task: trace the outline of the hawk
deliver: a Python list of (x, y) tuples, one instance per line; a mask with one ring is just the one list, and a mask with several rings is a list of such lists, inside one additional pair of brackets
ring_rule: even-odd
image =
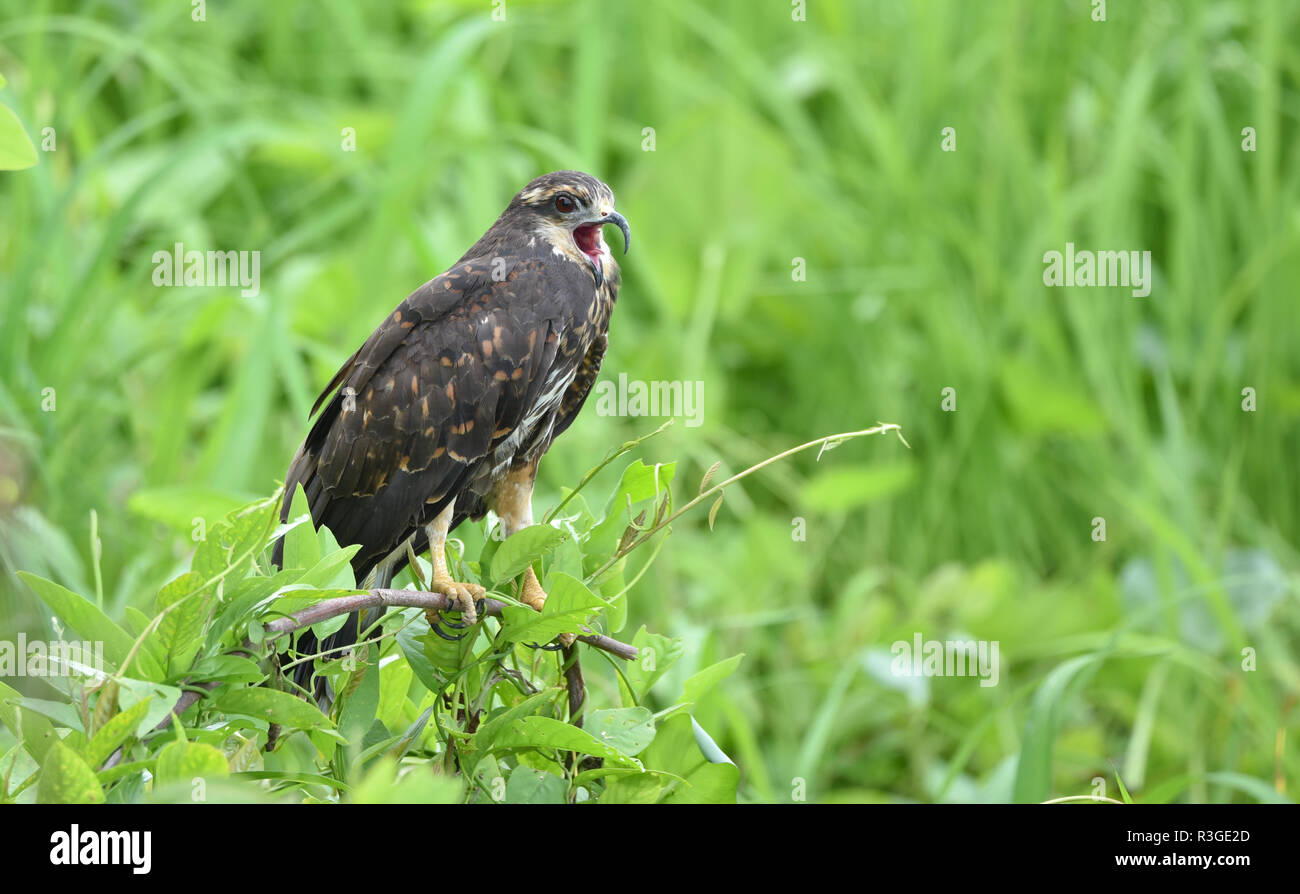
[[(630, 229), (606, 183), (579, 171), (557, 171), (528, 182), (483, 236), (448, 270), (418, 288), (396, 307), (333, 376), (311, 411), (323, 408), (289, 466), (280, 521), (287, 521), (296, 486), (303, 486), (313, 524), (327, 526), (341, 545), (361, 545), (351, 562), (358, 582), (385, 588), (407, 561), (408, 548), (418, 554), (427, 546), (433, 570), (431, 589), (452, 598), (466, 625), (476, 621), (475, 601), (485, 595), (482, 586), (456, 581), (448, 570), (444, 547), (448, 534), (466, 519), (479, 520), (490, 509), (499, 516), (507, 536), (532, 524), (531, 495), (540, 459), (577, 416), (595, 382), (606, 348), (610, 318), (620, 284), (619, 269), (602, 235), (610, 223), (622, 230), (625, 254), (630, 244)], [(540, 611), (547, 597), (531, 567), (526, 570), (520, 600)], [(356, 617), (324, 644), (326, 653), (356, 641), (358, 621)], [(316, 651), (315, 639), (306, 632), (297, 647), (304, 655)], [(303, 662), (295, 676), (305, 686), (313, 662)], [(281, 567), (283, 539), (276, 544), (272, 561)]]

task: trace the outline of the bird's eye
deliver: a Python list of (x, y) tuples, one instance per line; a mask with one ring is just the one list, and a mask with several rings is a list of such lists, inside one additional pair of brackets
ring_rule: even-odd
[(573, 198), (565, 194), (560, 194), (555, 201), (556, 210), (562, 213), (568, 213), (574, 211), (577, 206)]

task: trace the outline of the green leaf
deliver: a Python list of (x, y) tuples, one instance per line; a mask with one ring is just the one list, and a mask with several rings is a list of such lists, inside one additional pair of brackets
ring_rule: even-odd
[(567, 574), (557, 573), (550, 577), (547, 599), (541, 614), (529, 608), (508, 606), (503, 609), (502, 635), (507, 642), (527, 642), (546, 643), (561, 633), (577, 632), (595, 610), (606, 604), (579, 580)]
[(548, 567), (549, 573), (562, 572), (581, 579), (584, 575), (583, 564), (583, 556), (581, 546), (577, 539), (572, 537), (566, 537), (555, 549)]
[(170, 784), (191, 784), (197, 778), (211, 779), (228, 776), (229, 772), (228, 760), (221, 751), (209, 745), (178, 740), (167, 745), (158, 754), (155, 767), (155, 786), (164, 786)]
[(683, 714), (659, 724), (655, 740), (641, 756), (647, 768), (666, 771), (684, 779), (667, 787), (662, 799), (663, 803), (735, 803), (739, 776), (739, 769), (730, 763), (711, 763), (698, 747), (693, 720)]
[[(254, 612), (282, 588), (293, 584), (301, 577), (302, 569), (289, 569), (275, 573), (271, 578), (251, 577), (241, 580), (232, 587), (225, 588), (224, 605), (209, 628), (205, 649), (210, 650), (215, 648), (225, 635), (241, 630)], [(235, 642), (243, 640), (240, 635)]]
[(653, 466), (637, 460), (625, 468), (619, 484), (607, 504), (606, 517), (593, 527), (588, 536), (585, 549), (588, 556), (609, 556), (615, 552), (619, 542), (631, 520), (631, 507), (657, 496), (665, 500), (675, 468), (675, 462)]
[(684, 682), (681, 702), (695, 703), (699, 701), (720, 682), (734, 672), (744, 658), (745, 654), (741, 653), (711, 665), (695, 673)]
[(206, 680), (218, 680), (230, 683), (257, 683), (265, 676), (256, 662), (240, 656), (223, 654), (209, 657), (198, 662), (190, 670), (190, 676), (195, 679)]
[(91, 716), (91, 728), (87, 734), (97, 733), (119, 710), (119, 703), (118, 699), (119, 685), (114, 681), (110, 679), (99, 689)]
[(261, 739), (256, 735), (251, 735), (247, 738), (235, 737), (241, 742), (233, 753), (228, 757), (227, 762), (231, 773), (238, 773), (247, 771), (254, 766), (262, 751)]
[(23, 710), (20, 704), (23, 696), (17, 691), (0, 681), (0, 718), (13, 734), (21, 740), (25, 749), (38, 763), (42, 763), (51, 745), (58, 740), (58, 734), (48, 719), (37, 713)]
[(644, 750), (654, 740), (655, 728), (653, 713), (646, 707), (633, 707), (631, 708), (598, 710), (589, 712), (585, 715), (584, 728), (590, 735), (628, 756), (635, 756)]
[(720, 682), (734, 672), (745, 656), (741, 653), (713, 664), (697, 672), (687, 679), (683, 686), (682, 701), (697, 702), (701, 699)]
[(444, 686), (425, 652), (425, 642), (430, 630), (427, 622), (422, 616), (400, 628), (396, 638), (403, 655), (415, 676), (430, 692), (440, 692)]
[(191, 563), (191, 570), (207, 581), (222, 576), (228, 586), (244, 576), (227, 571), (228, 565), (228, 552), (227, 543), (231, 534), (229, 522), (221, 521), (207, 529), (205, 536), (197, 545)]
[(125, 672), (130, 672), (149, 680), (163, 679), (163, 669), (143, 650), (138, 651), (129, 670), (122, 666), (133, 646), (134, 639), (109, 619), (94, 603), (60, 585), (24, 571), (19, 571), (18, 576), (27, 583), (42, 601), (66, 624), (87, 640), (103, 642), (105, 660)]
[(717, 764), (723, 763), (735, 765), (733, 761), (727, 756), (697, 720), (692, 716), (691, 721), (696, 743), (701, 752), (710, 763)]
[(1117, 784), (1123, 803), (1132, 805), (1133, 801), (1117, 769), (1114, 772)]
[(430, 705), (399, 737), (395, 737), (393, 746), (387, 752), (388, 756), (396, 760), (400, 760), (413, 743), (419, 739), (435, 709), (437, 705)]
[(666, 779), (672, 779), (670, 775), (660, 773), (656, 771), (648, 771), (630, 767), (608, 767), (603, 765), (578, 773), (573, 780), (575, 785), (590, 787), (591, 782), (602, 779), (608, 780), (645, 775), (659, 775)]
[(642, 701), (656, 682), (673, 666), (683, 653), (684, 649), (682, 640), (648, 632), (643, 625), (634, 636), (632, 643), (638, 650), (638, 658), (625, 664), (624, 672), (634, 691), (631, 695), (633, 701)]
[(97, 768), (130, 738), (134, 735), (150, 706), (151, 698), (145, 698), (109, 719), (94, 735), (86, 746), (85, 757), (88, 764)]
[(280, 501), (277, 497), (253, 502), (228, 515), (228, 520), (232, 526), (232, 555), (241, 556), (247, 553), (255, 555), (266, 545), (268, 536), (277, 524)]
[(659, 801), (666, 777), (659, 774), (647, 772), (622, 774), (609, 780), (604, 791), (599, 798), (601, 804), (653, 804)]
[(322, 589), (356, 590), (355, 577), (350, 564), (352, 558), (360, 549), (359, 543), (338, 549), (325, 555), (310, 567), (295, 583)]
[(38, 803), (63, 804), (90, 804), (103, 803), (106, 799), (95, 773), (82, 757), (61, 742), (56, 740), (50, 747), (43, 762), (36, 797)]
[(226, 519), (209, 526), (205, 538), (198, 546), (191, 564), (192, 570), (210, 580), (221, 576), (228, 588), (244, 577), (252, 566), (253, 559), (262, 549), (268, 535), (274, 527), (277, 500), (271, 499), (252, 503), (230, 513)]
[(512, 580), (536, 560), (554, 549), (566, 536), (564, 532), (549, 525), (532, 525), (517, 532), (506, 539), (493, 554), (491, 561), (491, 578), (498, 582)]
[(143, 725), (146, 730), (152, 730), (167, 717), (181, 694), (181, 688), (174, 686), (120, 676), (116, 678), (119, 688), (119, 703), (123, 712), (146, 700), (150, 703), (144, 718)]
[(19, 705), (28, 712), (35, 712), (43, 715), (53, 721), (61, 727), (84, 732), (81, 717), (76, 708), (71, 704), (65, 701), (54, 701), (29, 697), (19, 697)]
[(740, 773), (737, 767), (729, 763), (704, 763), (687, 776), (687, 782), (674, 788), (663, 797), (662, 803), (671, 804), (689, 804), (712, 803), (735, 804)]
[(166, 667), (169, 678), (175, 678), (188, 670), (202, 643), (203, 626), (207, 616), (208, 597), (203, 593), (205, 581), (204, 575), (191, 571), (176, 578), (163, 586), (156, 597), (155, 608), (158, 613), (167, 612), (159, 624), (156, 635), (166, 653)]
[(306, 730), (334, 730), (334, 724), (315, 706), (288, 693), (259, 687), (253, 688), (232, 689), (218, 695), (214, 702), (216, 709), (229, 714), (238, 714), (276, 723), (287, 728)]
[(464, 635), (459, 639), (449, 640), (430, 631), (425, 637), (423, 643), (424, 655), (441, 679), (450, 680), (473, 661), (473, 647), (478, 640), (478, 628), (462, 631), (457, 631), (444, 625), (440, 625), (443, 632), (449, 635)]
[(0, 171), (9, 170), (21, 170), (37, 165), (37, 152), (18, 118), (12, 110), (4, 106), (0, 106)]
[[(138, 640), (141, 633), (148, 629), (153, 621), (153, 617), (138, 609), (129, 605), (124, 607), (123, 614), (130, 628), (127, 632)], [(145, 637), (140, 644), (140, 648), (149, 655), (149, 661), (153, 662), (161, 669), (165, 667), (166, 661), (166, 655), (161, 642), (157, 636), (155, 632)]]
[(262, 549), (275, 526), (277, 499), (267, 499), (248, 504), (229, 514), (227, 518), (208, 526), (205, 537), (196, 550), (190, 568), (209, 580), (221, 576), (228, 587), (244, 577), (252, 566), (253, 559)]
[(625, 468), (618, 485), (607, 504), (607, 511), (614, 511), (624, 508), (629, 500), (633, 505), (654, 497), (667, 491), (675, 473), (676, 462), (649, 465), (639, 459), (634, 461)]
[[(358, 661), (356, 670), (352, 672), (345, 687), (338, 728), (341, 735), (352, 745), (359, 745), (375, 721), (380, 699), (380, 671), (376, 656), (365, 662)], [(378, 648), (364, 647), (372, 655), (377, 655)]]
[(599, 757), (618, 766), (639, 766), (636, 761), (605, 742), (601, 742), (584, 730), (553, 718), (541, 716), (531, 716), (512, 721), (495, 740), (494, 747), (500, 749), (513, 749), (529, 747), (541, 749), (561, 749)]
[(487, 752), (496, 746), (498, 737), (517, 720), (533, 714), (545, 707), (555, 696), (555, 689), (549, 689), (534, 694), (518, 704), (503, 710), (482, 724), (469, 741), (470, 748), (477, 752)]
[(567, 788), (564, 779), (552, 773), (521, 765), (513, 770), (508, 777), (505, 792), (505, 802), (512, 804), (565, 804)]
[(424, 763), (406, 770), (398, 779), (398, 765), (394, 759), (377, 760), (363, 780), (351, 793), (348, 800), (353, 803), (366, 804), (453, 804), (461, 802), (464, 797), (464, 786), (460, 779), (435, 773), (430, 764)]
[(489, 801), (501, 803), (505, 801), (504, 787), (506, 780), (503, 774), (501, 761), (491, 755), (486, 755), (474, 765), (473, 779), (483, 798)]
[[(321, 559), (320, 546), (316, 531), (311, 523), (297, 525), (285, 535), (282, 568), (311, 568)], [(300, 517), (308, 514), (308, 502), (301, 484), (296, 484), (291, 505), (292, 509), (288, 516), (289, 521), (295, 521)]]

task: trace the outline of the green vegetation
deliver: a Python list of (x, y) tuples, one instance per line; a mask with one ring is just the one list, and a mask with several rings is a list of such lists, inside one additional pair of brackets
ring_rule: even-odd
[[(630, 703), (610, 662), (581, 646), (593, 710), (670, 712), (702, 671), (744, 654), (688, 711), (738, 769), (738, 800), (1040, 800), (1098, 793), (1133, 802), (1292, 800), (1299, 784), (1300, 346), (1291, 310), (1300, 276), (1300, 6), (1278, 0), (1109, 5), (1107, 22), (1092, 22), (1089, 2), (811, 2), (801, 23), (786, 2), (509, 2), (506, 22), (492, 21), (490, 3), (213, 3), (196, 23), (187, 4), (90, 5), (0, 0), (0, 168), (20, 168), (29, 147), (7, 129), (10, 110), (37, 149), (37, 165), (0, 174), (0, 639), (104, 638), (108, 654), (139, 634), (194, 567), (205, 606), (223, 565), (198, 563), (224, 519), (275, 494), (319, 388), (400, 298), (455, 260), (531, 176), (560, 167), (588, 170), (612, 185), (635, 233), (602, 378), (704, 382), (703, 425), (675, 424), (596, 476), (583, 491), (600, 516), (629, 462), (671, 463), (680, 505), (716, 462), (718, 482), (798, 443), (888, 420), (907, 433), (805, 452), (727, 487), (724, 505), (680, 517), (622, 605), (626, 639), (641, 628), (680, 641), (681, 657)], [(166, 780), (204, 775), (233, 744), (200, 730), (194, 713), (151, 745), (157, 791), (89, 778), (103, 730), (162, 719), (170, 692), (120, 694), (119, 708), (148, 703), (148, 718), (84, 717), (36, 680), (3, 680), (0, 777), (17, 797), (168, 797)], [(340, 719), (309, 720), (272, 756), (227, 754), (226, 769), (275, 774), (296, 793), (380, 796), (394, 765), (361, 769), (327, 755)], [(540, 518), (610, 450), (664, 420), (600, 415), (591, 404), (544, 461), (535, 504)], [(1043, 254), (1078, 248), (1151, 251), (1156, 276), (1147, 298), (1123, 288), (1045, 288)], [(137, 654), (135, 684), (176, 688), (181, 673), (249, 635), (247, 613), (225, 630), (201, 614)], [(261, 289), (154, 286), (154, 256), (174, 247), (260, 251)], [(922, 639), (998, 641), (999, 682), (891, 673), (892, 645)], [(400, 635), (386, 641), (375, 709), (389, 735), (401, 736), (428, 705)], [(456, 532), (473, 573), (491, 539), (468, 525)], [(418, 772), (411, 797), (460, 797), (444, 778)], [(668, 719), (654, 741), (691, 752), (690, 725)], [(256, 542), (232, 577), (265, 586)], [(251, 692), (248, 667), (223, 666), (231, 691)], [(541, 682), (557, 684), (557, 660), (540, 652)], [(382, 697), (409, 670), (407, 699)], [(53, 745), (49, 725), (83, 730)], [(42, 783), (37, 758), (61, 769)], [(416, 744), (438, 753), (438, 729)], [(252, 720), (230, 730), (255, 742)], [(559, 797), (540, 776), (535, 796)]]

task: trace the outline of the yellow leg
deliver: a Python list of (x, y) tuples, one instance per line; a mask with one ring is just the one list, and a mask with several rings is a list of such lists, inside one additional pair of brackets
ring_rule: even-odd
[[(476, 601), (484, 597), (486, 590), (478, 584), (456, 582), (450, 573), (446, 561), (445, 544), (453, 516), (454, 500), (437, 517), (426, 529), (429, 541), (430, 558), (433, 568), (429, 591), (440, 593), (452, 599), (455, 604), (452, 610), (460, 610), (464, 624), (471, 625), (477, 621)], [(426, 614), (431, 624), (436, 622), (436, 613), (431, 610)]]
[[(490, 505), (501, 519), (507, 536), (532, 525), (531, 497), (538, 463), (534, 462), (526, 466), (511, 470), (496, 484), (490, 498)], [(519, 600), (541, 613), (547, 597), (531, 566), (525, 572)], [(564, 646), (572, 645), (574, 638), (572, 634), (563, 634), (559, 639)]]
[(526, 571), (519, 599), (540, 613), (543, 609), (547, 596), (540, 584), (531, 565)]
[[(531, 566), (525, 572), (523, 584), (520, 593), (520, 601), (528, 605), (540, 613), (543, 609), (547, 596), (540, 584)], [(571, 647), (577, 638), (573, 633), (564, 633), (559, 635), (558, 640), (563, 647)]]

